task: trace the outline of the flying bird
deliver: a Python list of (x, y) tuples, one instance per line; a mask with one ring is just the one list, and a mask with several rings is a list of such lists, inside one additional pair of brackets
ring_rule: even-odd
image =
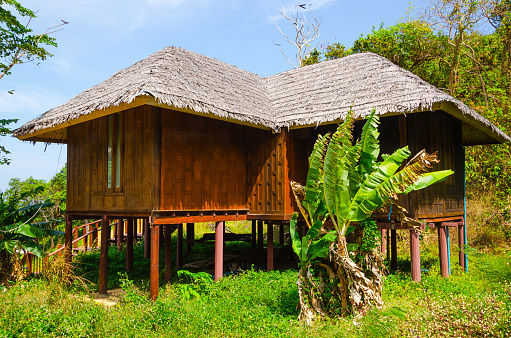
[(306, 9), (305, 5), (306, 7), (306, 4), (301, 4), (303, 5), (299, 5), (297, 6), (303, 8), (301, 9)]

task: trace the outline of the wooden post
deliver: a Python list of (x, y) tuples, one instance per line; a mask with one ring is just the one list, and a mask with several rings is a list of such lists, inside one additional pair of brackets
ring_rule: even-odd
[(146, 258), (150, 258), (150, 254), (151, 230), (148, 218), (144, 218), (143, 222), (143, 226), (144, 246), (144, 257)]
[(181, 223), (177, 225), (177, 246), (176, 265), (178, 267), (182, 267), (183, 263), (183, 224)]
[(160, 226), (157, 224), (153, 224), (151, 227), (151, 247), (150, 270), (150, 300), (156, 300), (158, 295), (159, 287), (159, 244)]
[(464, 224), (458, 226), (458, 236), (459, 256), (459, 264), (462, 268), (463, 271), (466, 271), (465, 262), (465, 254), (463, 248), (465, 242), (464, 241)]
[(70, 215), (66, 214), (65, 238), (65, 263), (70, 266), (72, 262), (72, 250), (73, 232), (72, 219)]
[(93, 224), (92, 242), (91, 247), (95, 248), (96, 247), (98, 246), (98, 224), (97, 222), (94, 226)]
[(263, 248), (263, 239), (264, 241), (263, 232), (263, 221), (258, 221), (257, 224), (257, 244), (259, 249), (262, 250)]
[(274, 266), (273, 251), (273, 246), (274, 248), (273, 241), (273, 224), (270, 220), (267, 224), (267, 271), (272, 271)]
[(118, 219), (117, 222), (117, 250), (120, 251), (124, 238), (124, 220), (122, 219)]
[[(90, 235), (86, 235), (83, 239), (84, 252), (87, 252), (89, 236)], [(84, 235), (89, 232), (89, 227), (91, 226), (85, 226), (83, 229), (83, 235)]]
[(164, 282), (166, 282), (170, 281), (171, 277), (171, 261), (172, 257), (171, 252), (171, 245), (172, 225), (170, 224), (166, 224), (164, 230), (165, 242), (164, 255), (165, 267)]
[(279, 245), (282, 246), (284, 245), (284, 226), (283, 222), (280, 222), (279, 225)]
[(73, 248), (77, 248), (78, 246), (78, 242), (74, 242), (77, 239), (78, 239), (78, 227), (74, 227), (72, 231), (73, 232), (73, 236), (72, 243), (73, 241), (72, 246)]
[(159, 229), (159, 244), (160, 248), (163, 248), (164, 240), (163, 230), (163, 226), (160, 226)]
[(25, 257), (26, 257), (27, 270), (28, 274), (31, 274), (32, 272), (32, 254), (30, 253), (26, 253)]
[(419, 282), (421, 281), (420, 254), (420, 249), (419, 234), (411, 229), (410, 232), (410, 246), (411, 268), (411, 273), (412, 281)]
[(133, 239), (134, 241), (133, 235), (134, 219), (130, 217), (127, 221), (127, 229), (126, 250), (126, 270), (128, 271), (132, 271), (133, 269)]
[(133, 239), (136, 243), (136, 241), (138, 237), (138, 219), (133, 219)]
[(395, 229), (391, 229), (391, 259), (390, 266), (391, 270), (397, 270), (397, 236), (396, 231)]
[(448, 260), (447, 239), (446, 226), (445, 226), (441, 224), (438, 227), (439, 252), (439, 253), (441, 273), (443, 277), (448, 278), (449, 276), (448, 264)]
[(387, 243), (387, 233), (386, 229), (381, 229), (381, 253), (383, 257), (386, 253)]
[(215, 253), (214, 276), (214, 280), (217, 281), (223, 277), (223, 258), (224, 226), (224, 222), (216, 222), (215, 235)]
[(251, 243), (253, 248), (255, 248), (257, 245), (257, 222), (256, 220), (252, 220), (251, 223), (252, 228), (251, 235)]
[(110, 235), (110, 228), (109, 221), (106, 215), (103, 215), (102, 218), (101, 235), (100, 254), (99, 282), (98, 283), (99, 294), (107, 294), (107, 283), (108, 261), (108, 250)]
[(194, 231), (194, 223), (188, 223), (186, 224), (187, 238), (186, 253), (189, 254), (191, 253), (191, 250), (194, 245), (195, 236)]

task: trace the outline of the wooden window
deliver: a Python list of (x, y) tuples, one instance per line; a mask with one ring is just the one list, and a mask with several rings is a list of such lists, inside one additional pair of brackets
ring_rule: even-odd
[(107, 162), (108, 167), (107, 170), (107, 188), (112, 191), (122, 191), (122, 166), (123, 160), (122, 156), (123, 134), (123, 121), (121, 112), (108, 116), (108, 139)]

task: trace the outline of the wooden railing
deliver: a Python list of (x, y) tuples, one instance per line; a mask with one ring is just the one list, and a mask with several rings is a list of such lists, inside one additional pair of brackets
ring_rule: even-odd
[[(88, 251), (89, 249), (93, 249), (99, 246), (98, 239), (101, 233), (101, 220), (97, 220), (83, 225), (75, 226), (72, 231), (72, 244), (73, 252), (78, 251)], [(23, 268), (25, 268), (29, 274), (38, 274), (42, 272), (46, 263), (57, 255), (60, 255), (64, 253), (65, 245), (59, 244), (57, 249), (54, 251), (41, 258), (38, 257), (30, 252), (26, 253), (22, 259)], [(110, 224), (110, 241), (114, 241), (114, 238), (117, 237), (117, 227), (118, 223), (117, 221)], [(136, 234), (141, 233), (143, 225), (142, 221), (138, 220), (135, 225)], [(121, 237), (126, 238), (126, 221), (124, 221), (123, 231)]]

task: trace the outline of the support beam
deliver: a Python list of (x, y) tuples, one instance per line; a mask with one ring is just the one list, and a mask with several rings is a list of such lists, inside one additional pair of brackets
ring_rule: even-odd
[(150, 299), (153, 300), (157, 299), (159, 288), (159, 245), (160, 225), (154, 224), (151, 227), (151, 248), (150, 271)]
[(463, 271), (465, 271), (465, 254), (463, 248), (465, 242), (464, 235), (464, 226), (466, 225), (459, 225), (458, 228), (458, 246), (460, 250), (459, 251), (459, 264), (462, 268)]
[(166, 282), (170, 281), (171, 277), (171, 261), (172, 257), (171, 252), (171, 244), (172, 226), (171, 224), (167, 224), (163, 227), (165, 227), (164, 231), (165, 241), (165, 247), (164, 251), (165, 255), (164, 254), (165, 267), (164, 282)]
[(110, 232), (110, 228), (109, 219), (104, 214), (102, 217), (101, 233), (100, 256), (99, 280), (98, 285), (98, 290), (99, 294), (107, 295), (107, 284), (108, 262), (108, 255)]
[(194, 227), (194, 223), (188, 223), (186, 224), (186, 228), (187, 236), (186, 234), (187, 239), (186, 246), (186, 253), (189, 254), (191, 253), (191, 250), (195, 243), (195, 236)]
[(127, 229), (126, 250), (126, 270), (129, 271), (133, 271), (133, 240), (134, 240), (133, 236), (134, 220), (133, 218), (129, 218), (128, 220), (127, 218)]
[(183, 263), (183, 224), (181, 223), (177, 225), (177, 247), (176, 262), (176, 266), (178, 267), (182, 267)]
[(118, 219), (117, 222), (117, 238), (116, 242), (117, 246), (117, 250), (120, 251), (124, 238), (124, 220), (122, 219)]
[(253, 248), (255, 248), (257, 245), (257, 222), (256, 220), (252, 220), (251, 223), (252, 227), (251, 236), (251, 243)]
[(70, 215), (66, 214), (65, 236), (65, 261), (66, 265), (70, 265), (72, 262), (72, 250), (73, 232), (72, 219)]
[(447, 278), (449, 277), (448, 260), (447, 237), (447, 231), (445, 226), (441, 225), (438, 228), (439, 253), (441, 273), (443, 277)]
[(216, 222), (215, 235), (215, 253), (214, 276), (214, 280), (217, 281), (223, 277), (223, 254), (224, 232), (224, 222)]
[(263, 243), (264, 239), (263, 234), (263, 221), (259, 220), (257, 223), (257, 243), (258, 249), (262, 250), (263, 248)]
[(273, 244), (273, 224), (270, 220), (268, 223), (267, 221), (267, 271), (272, 271), (274, 267), (273, 250), (274, 245)]
[(421, 281), (421, 277), (420, 256), (420, 247), (419, 234), (411, 229), (410, 231), (410, 246), (411, 268), (411, 273), (412, 281), (419, 282)]
[(148, 218), (144, 218), (143, 221), (143, 226), (144, 246), (144, 257), (146, 258), (150, 258), (150, 253), (151, 231)]
[(391, 259), (390, 266), (391, 270), (397, 270), (397, 236), (396, 231), (395, 229), (391, 229)]
[(279, 245), (282, 246), (284, 245), (284, 224), (281, 222), (279, 225)]
[(160, 226), (159, 229), (159, 244), (160, 248), (163, 248), (164, 240), (163, 230), (163, 226)]
[(387, 230), (385, 229), (381, 229), (381, 248), (380, 250), (383, 257), (386, 253), (387, 247)]

